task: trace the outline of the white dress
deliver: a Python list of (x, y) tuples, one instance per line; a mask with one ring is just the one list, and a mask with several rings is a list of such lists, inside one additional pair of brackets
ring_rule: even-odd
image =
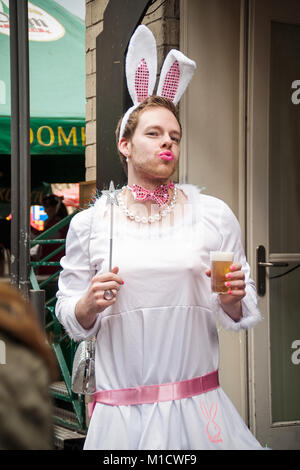
[[(94, 206), (76, 215), (72, 220), (67, 238), (66, 255), (61, 261), (63, 270), (60, 276), (56, 315), (70, 336), (77, 341), (97, 334), (96, 351), (96, 390), (119, 389), (181, 381), (204, 375), (218, 369), (219, 353), (217, 322), (226, 329), (249, 328), (261, 320), (254, 283), (250, 278), (250, 271), (243, 250), (239, 223), (230, 208), (221, 200), (200, 193), (197, 187), (192, 185), (176, 185), (183, 191), (188, 201), (180, 215), (176, 214), (174, 226), (162, 229), (159, 223), (139, 224), (128, 219), (119, 209), (115, 209), (113, 252), (113, 266), (117, 266), (124, 283), (120, 289), (116, 303), (100, 314), (91, 330), (84, 329), (77, 321), (74, 312), (76, 303), (87, 290), (94, 273), (108, 272), (110, 212), (105, 196), (98, 199)], [(97, 403), (89, 427), (84, 449), (174, 450), (221, 449), (262, 449), (223, 390), (219, 388), (202, 394), (179, 400), (128, 406), (111, 406)], [(210, 251), (234, 251), (236, 260), (242, 263), (246, 278), (246, 296), (242, 299), (243, 319), (235, 323), (221, 308), (217, 295), (211, 295), (210, 279), (204, 273), (209, 267)]]

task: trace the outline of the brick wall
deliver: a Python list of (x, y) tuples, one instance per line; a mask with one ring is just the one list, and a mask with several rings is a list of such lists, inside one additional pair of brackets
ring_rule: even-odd
[[(109, 0), (86, 0), (86, 97), (87, 101), (86, 106), (86, 152), (85, 156), (86, 164), (86, 181), (96, 180), (96, 38), (103, 29), (103, 15)], [(166, 0), (163, 4), (161, 0), (157, 0), (148, 10), (144, 18), (143, 23), (149, 27), (153, 33), (157, 41), (158, 63), (158, 71), (160, 71), (163, 59), (170, 49), (179, 47), (179, 0)]]

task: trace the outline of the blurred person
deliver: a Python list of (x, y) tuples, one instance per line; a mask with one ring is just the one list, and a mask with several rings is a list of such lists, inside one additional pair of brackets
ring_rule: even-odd
[(52, 402), (49, 392), (49, 384), (58, 379), (58, 374), (55, 357), (50, 347), (46, 342), (46, 338), (39, 325), (36, 314), (31, 305), (17, 290), (6, 284), (0, 282), (0, 424), (0, 450), (53, 450)]
[(68, 215), (67, 209), (63, 203), (64, 196), (58, 196), (54, 194), (50, 194), (43, 197), (43, 204), (45, 211), (49, 217), (45, 222), (45, 230), (46, 230)]

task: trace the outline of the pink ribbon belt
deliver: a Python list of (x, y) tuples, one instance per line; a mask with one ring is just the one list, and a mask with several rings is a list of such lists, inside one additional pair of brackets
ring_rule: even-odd
[(219, 387), (218, 370), (212, 372), (202, 376), (178, 382), (142, 386), (124, 389), (106, 390), (98, 391), (93, 394), (93, 402), (89, 403), (88, 406), (89, 415), (91, 418), (96, 403), (100, 403), (113, 406), (149, 404), (151, 403), (176, 400), (187, 398), (204, 393)]

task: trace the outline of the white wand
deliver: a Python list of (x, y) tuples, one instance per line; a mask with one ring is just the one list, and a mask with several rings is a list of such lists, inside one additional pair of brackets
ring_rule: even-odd
[[(113, 181), (112, 182), (111, 180), (110, 185), (108, 190), (103, 190), (102, 193), (106, 195), (107, 199), (106, 204), (110, 204), (110, 236), (109, 259), (109, 271), (113, 270), (112, 269), (112, 260), (113, 238), (113, 224), (114, 214), (113, 207), (114, 209), (114, 204), (119, 205), (118, 201), (117, 196), (120, 191), (115, 189)], [(104, 297), (106, 300), (110, 300), (114, 297), (114, 293), (110, 290), (106, 290), (104, 293)]]

